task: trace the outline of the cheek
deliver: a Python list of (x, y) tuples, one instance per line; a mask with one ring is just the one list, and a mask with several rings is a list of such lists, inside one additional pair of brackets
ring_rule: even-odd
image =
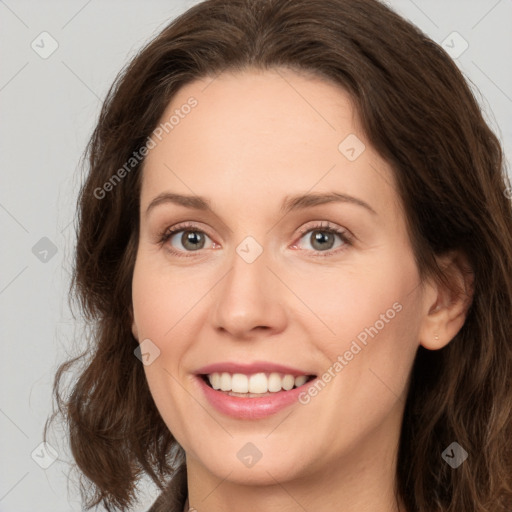
[(146, 257), (143, 252), (137, 258), (132, 281), (132, 298), (135, 322), (140, 334), (139, 339), (149, 338), (158, 343), (170, 337), (176, 324), (187, 314), (197, 300), (197, 288), (190, 285), (190, 279), (180, 280), (179, 273), (175, 272), (171, 276), (168, 268), (163, 268), (157, 263), (162, 258)]
[(180, 286), (178, 294), (173, 282), (166, 278), (162, 270), (155, 267), (150, 258), (138, 255), (132, 281), (132, 295), (134, 318), (139, 334), (139, 342), (145, 343), (154, 358), (151, 363), (144, 365), (144, 370), (151, 395), (160, 414), (169, 429), (182, 445), (186, 445), (186, 426), (183, 422), (183, 415), (177, 414), (176, 411), (184, 411), (192, 407), (180, 381), (182, 377), (179, 364), (186, 349), (184, 345), (187, 337), (178, 335), (183, 324), (179, 321), (186, 315), (187, 291)]
[[(340, 290), (333, 294), (318, 289), (312, 297), (316, 302), (320, 316), (336, 333), (325, 336), (325, 327), (318, 321), (314, 339), (317, 348), (325, 357), (325, 365), (319, 378), (325, 382), (325, 389), (318, 393), (318, 399), (311, 395), (311, 406), (319, 425), (344, 424), (344, 439), (332, 439), (333, 446), (340, 446), (348, 439), (356, 439), (381, 424), (390, 413), (400, 402), (399, 398), (407, 389), (407, 381), (418, 345), (417, 340), (419, 312), (418, 304), (419, 290), (410, 285), (416, 276), (413, 268), (411, 274), (395, 272), (393, 266), (387, 266), (389, 273), (373, 272), (365, 277), (353, 276), (353, 280), (336, 282)], [(329, 408), (326, 404), (337, 404), (336, 408)], [(322, 315), (321, 304), (325, 306)]]
[(169, 365), (163, 357), (160, 357), (151, 365), (144, 368), (149, 389), (155, 405), (168, 429), (178, 441), (182, 447), (189, 451), (188, 433), (189, 429), (187, 411), (194, 411), (197, 407), (197, 403), (192, 400), (189, 394), (184, 391), (183, 385), (178, 383), (179, 378), (173, 369), (169, 368)]
[[(164, 258), (157, 258), (153, 255), (142, 252), (136, 261), (132, 283), (132, 296), (134, 316), (140, 342), (149, 344), (158, 355), (151, 364), (144, 367), (149, 386), (158, 408), (160, 403), (165, 404), (172, 410), (175, 404), (183, 401), (182, 388), (178, 382), (186, 378), (182, 363), (194, 337), (191, 334), (198, 324), (198, 315), (201, 310), (199, 300), (207, 291), (206, 285), (200, 285), (201, 282), (206, 283), (206, 279), (197, 279), (191, 287), (190, 272), (185, 273), (175, 269), (171, 273), (168, 265), (163, 266), (161, 262)], [(166, 412), (161, 410), (163, 417)]]
[[(369, 345), (370, 340), (385, 338), (388, 333), (390, 336), (389, 343), (400, 343), (399, 338), (409, 338), (406, 334), (419, 318), (417, 282), (419, 278), (414, 262), (390, 256), (387, 260), (383, 259), (376, 264), (373, 260), (367, 264), (317, 275), (313, 283), (311, 279), (296, 284), (294, 290), (304, 301), (310, 310), (317, 318), (309, 324), (317, 331), (316, 339), (323, 345), (323, 351), (336, 357), (340, 350), (348, 350), (353, 341), (357, 340), (361, 346)], [(403, 331), (404, 336), (397, 336)]]
[(386, 265), (377, 272), (368, 274), (366, 278), (359, 278), (344, 289), (349, 293), (343, 294), (338, 302), (339, 309), (335, 317), (336, 311), (330, 311), (337, 334), (335, 340), (325, 346), (325, 353), (333, 365), (338, 360), (338, 374), (343, 377), (335, 379), (336, 383), (332, 390), (352, 398), (348, 402), (353, 409), (354, 418), (359, 418), (363, 424), (369, 407), (378, 416), (385, 413), (406, 389), (407, 381), (418, 346), (418, 334), (421, 318), (420, 300), (422, 295), (417, 285), (419, 277), (414, 265), (407, 266), (407, 262), (403, 261), (404, 265)]
[(144, 369), (149, 387), (156, 405), (163, 417), (165, 412), (162, 408), (163, 404), (167, 404), (166, 408), (174, 408), (173, 398), (176, 393), (170, 393), (168, 388), (174, 386), (175, 382), (169, 375), (177, 375), (176, 363), (180, 361), (180, 354), (185, 350), (180, 345), (180, 340), (178, 336), (172, 337), (178, 330), (175, 326), (179, 319), (176, 313), (182, 310), (179, 303), (182, 298), (180, 294), (176, 294), (170, 286), (166, 286), (165, 279), (153, 268), (148, 260), (143, 257), (137, 257), (132, 283), (132, 297), (134, 318), (142, 353), (150, 353), (151, 361), (144, 364)]
[[(330, 379), (329, 392), (333, 402), (343, 404), (345, 413), (354, 418), (354, 424), (362, 428), (368, 421), (379, 423), (396, 401), (398, 396), (406, 391), (407, 381), (418, 345), (418, 333), (420, 321), (420, 290), (417, 285), (419, 278), (414, 261), (390, 256), (388, 260), (382, 260), (378, 266), (366, 266), (366, 273), (344, 273), (342, 278), (332, 279), (332, 286), (317, 288), (310, 296), (322, 319), (335, 334), (325, 335), (325, 328), (318, 322), (316, 339), (317, 348), (327, 357), (323, 375)], [(369, 411), (373, 411), (372, 421), (368, 416)]]

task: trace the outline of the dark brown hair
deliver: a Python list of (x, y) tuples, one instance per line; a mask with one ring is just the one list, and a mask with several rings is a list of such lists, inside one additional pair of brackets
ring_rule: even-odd
[[(457, 250), (466, 256), (474, 275), (474, 296), (463, 328), (445, 348), (433, 352), (420, 347), (413, 365), (399, 447), (396, 491), (409, 512), (510, 512), (512, 505), (512, 212), (499, 142), (486, 123), (476, 100), (458, 68), (440, 46), (377, 0), (207, 0), (184, 12), (147, 45), (119, 75), (108, 94), (86, 152), (89, 166), (79, 197), (76, 258), (71, 289), (91, 329), (87, 351), (59, 367), (53, 388), (59, 411), (67, 423), (72, 454), (88, 485), (80, 487), (88, 508), (103, 502), (104, 507), (125, 510), (133, 501), (137, 480), (146, 472), (161, 489), (174, 468), (184, 463), (182, 450), (159, 415), (148, 388), (142, 364), (133, 354), (138, 345), (131, 332), (131, 282), (138, 240), (139, 204), (142, 161), (100, 200), (97, 193), (151, 135), (170, 100), (181, 87), (198, 78), (213, 77), (225, 70), (286, 68), (309, 73), (340, 85), (352, 96), (369, 143), (393, 166), (420, 274), (442, 277), (434, 256)], [(455, 440), (470, 454), (467, 460), (455, 470), (445, 463), (440, 454)], [(63, 374), (81, 359), (85, 364), (66, 398), (59, 391)]]

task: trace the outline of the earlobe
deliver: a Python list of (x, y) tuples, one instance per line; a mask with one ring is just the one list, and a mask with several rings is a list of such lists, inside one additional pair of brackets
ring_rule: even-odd
[(473, 296), (473, 287), (474, 275), (465, 257), (459, 253), (451, 253), (438, 260), (439, 265), (446, 279), (441, 282), (429, 283), (426, 294), (425, 313), (420, 330), (420, 345), (430, 350), (437, 350), (446, 346), (457, 334), (464, 325)]

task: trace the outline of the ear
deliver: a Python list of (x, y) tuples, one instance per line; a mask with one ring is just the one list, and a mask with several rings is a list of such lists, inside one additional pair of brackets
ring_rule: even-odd
[(466, 319), (468, 311), (473, 299), (474, 287), (474, 274), (465, 256), (459, 252), (451, 252), (443, 256), (436, 258), (445, 278), (442, 282), (436, 282), (432, 280), (426, 285), (425, 290), (424, 316), (420, 327), (419, 340), (423, 347), (430, 350), (438, 350), (447, 345), (456, 335), (462, 327)]

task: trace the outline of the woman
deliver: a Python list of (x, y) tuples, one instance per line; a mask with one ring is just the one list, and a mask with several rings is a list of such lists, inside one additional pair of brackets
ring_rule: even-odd
[(504, 512), (512, 508), (512, 323), (512, 212), (499, 142), (486, 124), (470, 90), (450, 56), (417, 29), (376, 0), (206, 0), (177, 18), (133, 60), (111, 89), (88, 148), (90, 168), (81, 191), (74, 286), (82, 310), (94, 328), (89, 358), (68, 399), (58, 393), (60, 377), (77, 359), (62, 365), (56, 377), (55, 394), (69, 429), (73, 456), (86, 481), (82, 487), (85, 505), (125, 510), (133, 503), (137, 481), (145, 472), (163, 490), (150, 511), (290, 510)]

